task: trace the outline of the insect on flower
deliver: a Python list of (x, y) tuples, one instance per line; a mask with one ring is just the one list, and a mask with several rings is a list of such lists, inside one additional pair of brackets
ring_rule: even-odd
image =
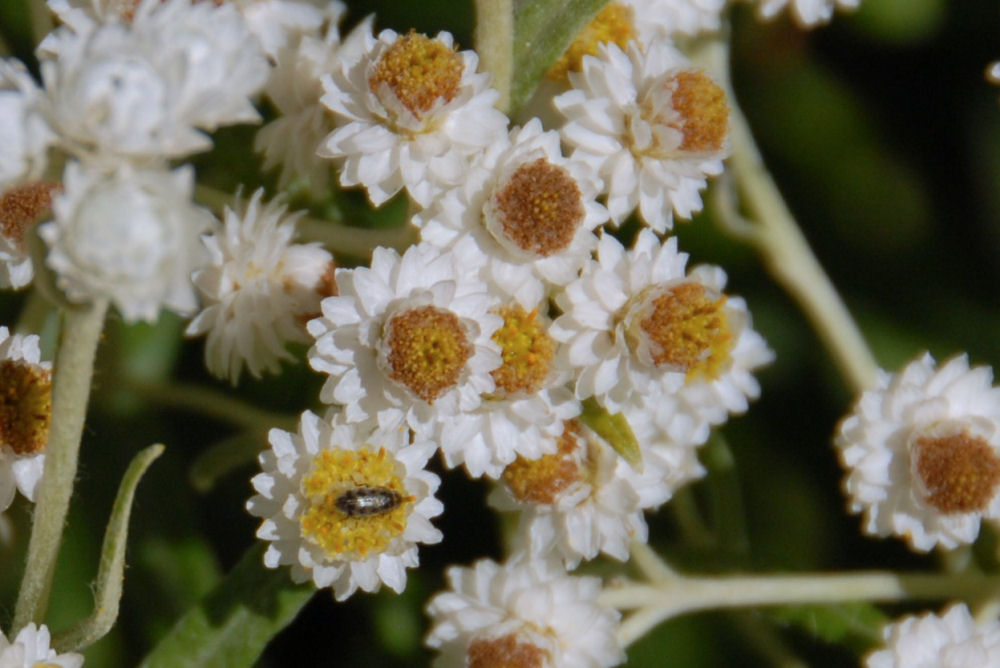
[(342, 493), (335, 501), (335, 505), (338, 510), (348, 516), (355, 517), (366, 517), (388, 513), (409, 499), (398, 492), (389, 488), (379, 487), (359, 487)]

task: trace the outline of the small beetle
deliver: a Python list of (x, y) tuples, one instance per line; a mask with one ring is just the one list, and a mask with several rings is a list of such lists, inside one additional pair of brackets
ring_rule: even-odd
[(396, 508), (406, 500), (403, 495), (394, 490), (382, 487), (359, 487), (343, 492), (335, 501), (336, 508), (345, 515), (352, 517), (365, 517), (383, 514), (390, 512)]

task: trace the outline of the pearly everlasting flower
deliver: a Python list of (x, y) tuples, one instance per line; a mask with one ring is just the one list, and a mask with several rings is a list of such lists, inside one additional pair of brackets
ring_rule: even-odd
[[(322, 39), (304, 35), (295, 45), (280, 49), (276, 55), (276, 64), (264, 91), (278, 111), (279, 116), (259, 130), (254, 143), (255, 150), (264, 153), (264, 170), (281, 165), (279, 184), (285, 186), (298, 176), (308, 178), (311, 191), (321, 191), (328, 187), (331, 176), (330, 161), (319, 157), (317, 150), (323, 140), (334, 128), (333, 115), (319, 102), (324, 90), (320, 81), (323, 75), (337, 68), (342, 61), (363, 50), (363, 30), (354, 30), (342, 45), (336, 24), (331, 24)], [(363, 22), (369, 27), (373, 19), (369, 18)]]
[(393, 249), (375, 248), (370, 268), (338, 269), (335, 276), (339, 294), (322, 300), (322, 317), (308, 322), (307, 329), (317, 341), (308, 354), (312, 368), (330, 375), (320, 394), (321, 401), (343, 405), (347, 420), (353, 422), (377, 416), (381, 424), (404, 418), (411, 428), (430, 435), (442, 419), (478, 408), (484, 394), (495, 390), (492, 372), (501, 362), (498, 345), (490, 338), (501, 324), (501, 317), (491, 312), (495, 300), (486, 291), (485, 284), (457, 268), (455, 258), (464, 248), (458, 247), (452, 255), (424, 245), (410, 247), (401, 258)]
[(594, 166), (604, 180), (610, 216), (617, 225), (637, 207), (642, 221), (660, 233), (672, 227), (674, 215), (688, 219), (703, 206), (699, 191), (706, 186), (706, 177), (722, 173), (722, 158), (726, 156), (729, 112), (724, 91), (700, 70), (694, 69), (685, 57), (667, 42), (659, 39), (641, 48), (633, 41), (625, 52), (612, 43), (599, 46), (600, 58), (584, 57), (582, 72), (569, 74), (573, 89), (555, 98), (554, 105), (568, 119), (562, 130), (564, 140), (575, 149), (572, 155)]
[(612, 413), (647, 402), (657, 406), (658, 419), (665, 430), (680, 429), (707, 437), (706, 428), (697, 423), (720, 424), (732, 413), (743, 413), (761, 389), (751, 372), (774, 358), (761, 336), (752, 329), (750, 315), (743, 300), (723, 294), (726, 276), (718, 267), (702, 266), (685, 273), (686, 254), (678, 252), (675, 236), (662, 244), (650, 230), (642, 230), (629, 252), (609, 234), (601, 238), (597, 259), (586, 266), (580, 278), (555, 297), (563, 314), (552, 324), (551, 334), (562, 346), (565, 362), (578, 371), (575, 389), (578, 399), (594, 397)]
[(337, 33), (336, 26), (346, 12), (346, 6), (338, 0), (230, 0), (242, 14), (250, 31), (257, 37), (265, 53), (274, 59), (283, 48), (294, 48), (300, 39), (308, 38), (315, 39), (324, 31)]
[(228, 124), (259, 121), (259, 117), (249, 98), (262, 87), (268, 76), (268, 62), (234, 6), (188, 0), (143, 0), (137, 7), (131, 23), (116, 21), (101, 24), (81, 17), (73, 27), (61, 27), (49, 35), (39, 47), (48, 119), (68, 151), (117, 164), (122, 156), (135, 160), (158, 162), (210, 148), (212, 142), (203, 132)]
[(634, 24), (638, 34), (638, 41), (643, 45), (649, 45), (655, 40), (663, 37), (692, 36), (706, 32), (715, 31), (720, 28), (722, 13), (726, 6), (726, 0), (622, 0), (622, 4), (629, 7), (634, 13)]
[(387, 29), (376, 38), (370, 33), (370, 24), (360, 25), (365, 47), (359, 56), (344, 60), (342, 66), (323, 79), (323, 102), (337, 117), (337, 129), (329, 135), (320, 149), (320, 155), (342, 161), (340, 183), (344, 186), (364, 186), (372, 203), (379, 205), (404, 188), (420, 206), (427, 206), (442, 189), (462, 183), (470, 161), (505, 133), (507, 118), (493, 107), (499, 94), (489, 87), (490, 75), (476, 72), (478, 58), (473, 51), (456, 52), (451, 35), (442, 31), (435, 39), (412, 32), (404, 36)]
[(486, 154), (478, 169), (471, 170), (464, 184), (445, 193), (433, 206), (415, 218), (423, 240), (432, 245), (448, 249), (460, 238), (471, 237), (476, 243), (463, 257), (488, 282), (503, 285), (504, 290), (526, 305), (538, 304), (546, 291), (538, 279), (557, 285), (564, 285), (575, 278), (584, 262), (589, 258), (597, 240), (592, 230), (608, 219), (607, 210), (595, 200), (600, 190), (600, 181), (585, 162), (563, 158), (557, 132), (545, 132), (536, 118), (522, 128), (511, 131), (509, 144), (499, 143)]
[(39, 337), (35, 335), (11, 335), (6, 327), (0, 327), (0, 513), (9, 507), (17, 490), (34, 502), (36, 487), (42, 475), (51, 419), (51, 363), (40, 361)]
[(442, 512), (443, 506), (433, 495), (440, 482), (437, 476), (423, 469), (436, 446), (420, 439), (410, 443), (407, 429), (378, 429), (371, 423), (359, 425), (346, 424), (337, 416), (327, 421), (308, 411), (302, 414), (297, 435), (273, 428), (268, 436), (272, 447), (258, 457), (263, 471), (251, 480), (257, 494), (246, 503), (250, 514), (264, 519), (256, 535), (269, 543), (263, 561), (270, 569), (289, 564), (294, 582), (312, 580), (317, 587), (331, 587), (338, 601), (346, 599), (359, 588), (370, 593), (379, 589), (383, 583), (398, 593), (405, 589), (407, 568), (418, 566), (417, 543), (430, 544), (440, 542), (442, 535), (429, 521)]
[(226, 208), (223, 229), (202, 238), (210, 256), (209, 264), (195, 272), (192, 279), (202, 296), (205, 307), (188, 326), (185, 334), (193, 336), (207, 333), (205, 356), (208, 369), (215, 375), (236, 383), (244, 365), (258, 379), (264, 370), (274, 373), (280, 369), (279, 360), (293, 358), (286, 348), (288, 342), (306, 343), (311, 340), (304, 328), (305, 320), (319, 313), (319, 301), (328, 293), (334, 268), (331, 254), (316, 244), (292, 244), (296, 223), (301, 213), (286, 215), (286, 206), (278, 200), (262, 205), (263, 189), (257, 191), (241, 212)]
[(548, 560), (528, 560), (523, 554), (502, 565), (484, 558), (469, 568), (451, 567), (445, 572), (450, 589), (433, 597), (426, 608), (433, 624), (425, 643), (440, 652), (433, 665), (437, 668), (489, 665), (547, 666), (554, 668), (599, 668), (624, 663), (625, 655), (616, 635), (620, 615), (617, 611), (599, 606), (597, 599), (602, 586), (599, 578), (567, 575), (560, 565)]
[(936, 546), (951, 548), (976, 540), (981, 518), (1000, 520), (1000, 389), (992, 387), (992, 372), (987, 366), (970, 369), (966, 355), (952, 358), (939, 369), (929, 354), (924, 354), (894, 375), (880, 370), (876, 387), (863, 393), (849, 414), (840, 423), (834, 443), (848, 472), (844, 485), (851, 512), (863, 514), (863, 530), (876, 536), (902, 535), (913, 549), (925, 552)]
[(17, 289), (26, 286), (32, 281), (34, 270), (28, 246), (28, 236), (35, 224), (50, 213), (53, 195), (62, 188), (57, 183), (45, 181), (35, 181), (21, 184), (0, 192), (0, 287)]
[(185, 314), (195, 310), (196, 301), (190, 275), (206, 256), (198, 236), (215, 225), (215, 219), (205, 210), (192, 203), (193, 171), (189, 166), (171, 171), (138, 169), (125, 166), (110, 174), (72, 162), (65, 171), (64, 191), (53, 202), (54, 220), (39, 226), (39, 234), (50, 248), (46, 263), (56, 272), (57, 285), (72, 301), (87, 301), (99, 298), (110, 299), (128, 321), (155, 321), (161, 306)]
[(13, 186), (40, 178), (47, 164), (46, 151), (54, 140), (53, 132), (48, 126), (40, 110), (41, 91), (22, 63), (12, 59), (0, 59), (0, 148), (0, 193)]
[(832, 18), (834, 9), (855, 9), (860, 5), (860, 0), (759, 0), (758, 12), (761, 18), (769, 20), (776, 17), (787, 5), (794, 20), (803, 28), (810, 28), (822, 23), (826, 23)]
[(37, 626), (33, 623), (29, 623), (19, 631), (13, 641), (8, 641), (4, 634), (0, 631), (0, 668), (30, 668), (34, 667), (59, 668), (78, 668), (84, 664), (84, 657), (80, 654), (73, 652), (59, 653), (50, 647), (50, 634), (48, 629), (45, 625)]
[(919, 616), (908, 616), (895, 623), (887, 625), (883, 630), (884, 648), (869, 654), (864, 661), (867, 668), (968, 668), (974, 666), (1000, 666), (1000, 622), (993, 620), (989, 622), (975, 622), (965, 604), (954, 604), (941, 616), (929, 613)]

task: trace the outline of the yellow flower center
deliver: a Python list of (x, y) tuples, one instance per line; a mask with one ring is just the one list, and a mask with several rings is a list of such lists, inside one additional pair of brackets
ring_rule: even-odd
[(706, 74), (699, 70), (680, 70), (652, 84), (640, 102), (640, 115), (649, 124), (651, 136), (637, 150), (654, 158), (665, 159), (684, 154), (709, 154), (721, 151), (724, 147), (729, 123), (729, 112), (725, 92)]
[(399, 37), (380, 57), (368, 82), (370, 90), (378, 96), (384, 85), (402, 105), (418, 120), (434, 107), (439, 99), (449, 103), (458, 93), (464, 68), (463, 60), (454, 49), (426, 36), (411, 31), (409, 34)]
[(583, 57), (587, 55), (596, 56), (599, 44), (613, 43), (624, 50), (628, 42), (636, 37), (633, 25), (634, 19), (632, 9), (619, 2), (609, 2), (577, 36), (566, 51), (547, 73), (548, 78), (555, 80), (566, 80), (568, 71), (581, 72)]
[(555, 348), (553, 341), (539, 321), (537, 307), (529, 313), (517, 304), (497, 309), (497, 313), (504, 319), (504, 323), (494, 334), (492, 338), (502, 349), (502, 365), (491, 372), (496, 384), (496, 392), (498, 396), (529, 395), (536, 393), (543, 388), (551, 370)]
[(25, 235), (28, 229), (50, 211), (53, 195), (61, 189), (61, 185), (55, 182), (40, 181), (19, 185), (9, 189), (0, 196), (0, 232), (20, 249), (24, 248)]
[(498, 638), (480, 639), (473, 640), (468, 646), (465, 665), (469, 668), (542, 668), (548, 664), (548, 651), (527, 642), (520, 642), (516, 634), (508, 634)]
[(43, 451), (48, 439), (51, 417), (51, 373), (40, 366), (17, 360), (3, 360), (0, 364), (0, 445), (16, 455), (32, 455)]
[(688, 380), (699, 378), (713, 379), (718, 377), (728, 360), (733, 342), (725, 309), (726, 297), (696, 282), (684, 282), (670, 286), (651, 286), (638, 295), (629, 305), (626, 316), (626, 335), (633, 353), (643, 362), (661, 368), (686, 373)]
[(585, 214), (581, 191), (575, 180), (563, 167), (552, 164), (544, 158), (521, 165), (489, 199), (484, 210), (486, 227), (502, 246), (515, 253), (532, 257), (546, 257), (564, 250), (570, 245)]
[(549, 505), (555, 502), (561, 493), (576, 483), (585, 481), (588, 477), (588, 470), (585, 463), (587, 458), (587, 445), (579, 424), (574, 420), (565, 422), (563, 434), (559, 438), (557, 452), (543, 456), (534, 460), (528, 460), (520, 456), (505, 468), (501, 477), (515, 499), (525, 504)]
[(473, 347), (466, 335), (457, 316), (452, 312), (432, 306), (425, 306), (406, 310), (390, 318), (385, 327), (384, 340), (388, 349), (387, 359), (390, 378), (407, 388), (418, 397), (431, 404), (444, 392), (458, 384), (466, 363), (472, 355)]
[(984, 511), (995, 495), (997, 484), (1000, 480), (1000, 459), (995, 450), (985, 439), (972, 436), (963, 431), (949, 436), (919, 436), (914, 443), (914, 470), (925, 491), (924, 502), (946, 515)]
[(314, 457), (310, 470), (301, 483), (301, 492), (309, 504), (299, 518), (301, 537), (321, 548), (331, 559), (357, 561), (387, 550), (394, 539), (403, 534), (415, 497), (407, 494), (400, 471), (402, 467), (383, 447), (376, 450), (366, 445), (357, 451), (343, 449), (323, 450)]

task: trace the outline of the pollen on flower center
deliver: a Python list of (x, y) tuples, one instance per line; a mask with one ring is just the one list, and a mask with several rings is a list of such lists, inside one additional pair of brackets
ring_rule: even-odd
[(1000, 458), (993, 447), (984, 439), (972, 436), (963, 431), (956, 434), (941, 437), (925, 436), (916, 439), (913, 446), (914, 460), (914, 472), (919, 478), (925, 492), (923, 501), (945, 515), (984, 511), (995, 495), (1000, 476)]
[(471, 668), (542, 668), (548, 664), (548, 651), (528, 642), (519, 642), (517, 634), (508, 634), (497, 638), (476, 639), (469, 643), (466, 655), (466, 667)]
[(585, 214), (580, 187), (565, 168), (551, 163), (543, 157), (520, 166), (488, 200), (484, 209), (484, 219), (488, 230), (501, 245), (516, 253), (537, 257), (547, 257), (565, 249), (570, 245)]
[(391, 91), (400, 104), (419, 120), (434, 107), (439, 99), (450, 102), (458, 93), (464, 68), (462, 59), (455, 50), (438, 41), (412, 31), (408, 34), (400, 37), (381, 55), (368, 82), (370, 90), (377, 95), (383, 84)]
[(728, 320), (724, 309), (726, 297), (696, 282), (684, 282), (671, 286), (653, 286), (642, 293), (631, 303), (626, 316), (626, 331), (630, 347), (640, 360), (654, 366), (685, 373), (689, 379), (697, 377), (716, 378), (729, 358), (732, 341)]
[(534, 460), (527, 460), (520, 456), (505, 468), (502, 474), (502, 479), (514, 497), (522, 503), (545, 505), (553, 504), (561, 493), (574, 484), (585, 480), (588, 474), (584, 463), (587, 453), (587, 444), (576, 421), (566, 421), (564, 430), (558, 441), (558, 448), (556, 453), (546, 455)]
[(723, 149), (728, 131), (729, 113), (725, 92), (706, 74), (699, 70), (681, 70), (654, 83), (648, 90), (641, 103), (641, 115), (650, 125), (651, 136), (639, 150), (658, 158), (668, 158), (680, 153), (704, 154), (717, 152)]
[(15, 244), (18, 248), (23, 249), (27, 230), (51, 209), (53, 194), (61, 189), (60, 183), (46, 181), (39, 181), (12, 187), (0, 196), (0, 233)]
[(578, 35), (566, 51), (547, 73), (548, 78), (555, 80), (565, 80), (568, 71), (579, 72), (582, 68), (583, 57), (587, 55), (596, 56), (599, 44), (613, 43), (624, 50), (629, 42), (635, 38), (634, 15), (631, 8), (619, 2), (612, 1), (606, 5)]
[(310, 470), (301, 483), (301, 492), (309, 504), (299, 518), (301, 536), (322, 549), (331, 559), (360, 560), (385, 551), (395, 539), (403, 533), (415, 498), (407, 493), (398, 471), (401, 465), (382, 447), (377, 450), (365, 445), (357, 451), (341, 449), (323, 450), (314, 457)]
[(518, 304), (501, 308), (496, 311), (504, 320), (504, 324), (494, 334), (492, 338), (501, 348), (502, 356), (502, 365), (491, 372), (495, 382), (497, 394), (502, 396), (519, 395), (531, 395), (542, 389), (550, 373), (555, 349), (553, 341), (539, 321), (537, 309), (527, 312)]
[(458, 384), (466, 364), (472, 355), (473, 348), (457, 316), (452, 312), (432, 306), (424, 306), (403, 311), (390, 318), (385, 327), (384, 340), (388, 349), (387, 360), (389, 377), (407, 388), (424, 401), (432, 403), (444, 392)]
[(0, 362), (0, 446), (18, 455), (32, 455), (43, 451), (48, 440), (51, 418), (51, 372), (39, 366), (21, 361), (8, 359)]

